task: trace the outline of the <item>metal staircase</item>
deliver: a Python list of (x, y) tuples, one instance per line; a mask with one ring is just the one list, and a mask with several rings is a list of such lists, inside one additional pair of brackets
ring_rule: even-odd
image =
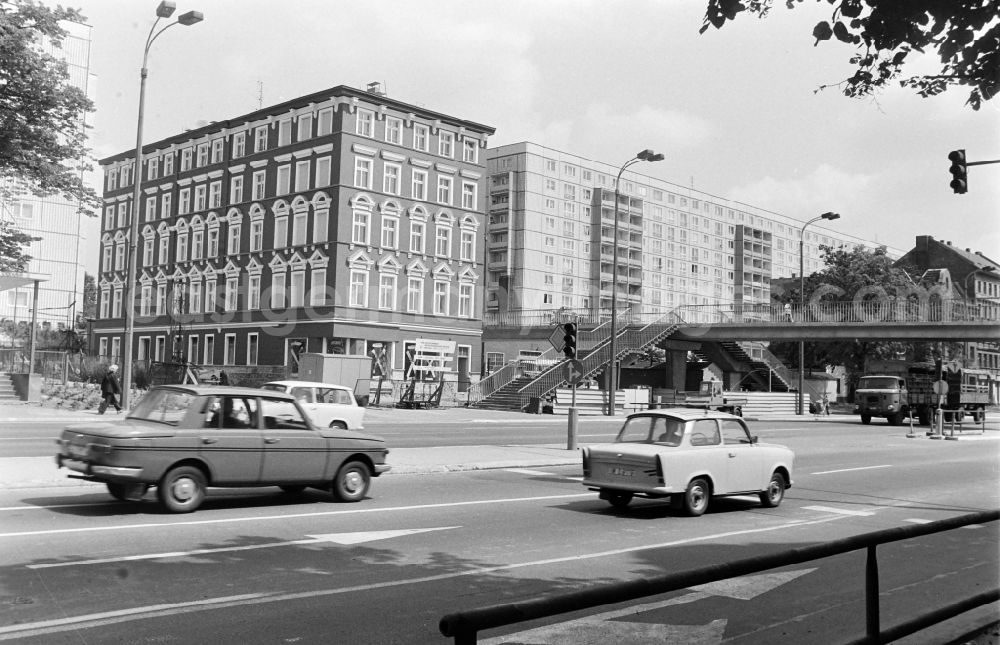
[[(498, 381), (506, 380), (505, 387), (499, 387), (488, 394), (483, 395), (474, 405), (482, 407), (497, 405), (503, 389), (504, 409), (522, 409), (529, 404), (532, 398), (543, 398), (565, 382), (565, 360), (552, 365), (537, 376), (529, 380), (512, 394), (514, 378), (508, 378), (513, 372), (504, 377), (499, 377)], [(673, 333), (683, 321), (673, 311), (646, 323), (638, 322), (629, 317), (622, 316), (621, 327), (616, 330), (616, 359), (630, 352), (640, 351), (657, 343)], [(583, 348), (578, 359), (583, 366), (582, 379), (590, 376), (606, 367), (611, 358), (610, 337), (610, 323), (605, 323), (591, 331), (579, 333), (579, 345)]]

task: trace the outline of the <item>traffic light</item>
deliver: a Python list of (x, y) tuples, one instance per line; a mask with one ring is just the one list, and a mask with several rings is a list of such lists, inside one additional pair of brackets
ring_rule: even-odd
[(952, 163), (949, 169), (954, 178), (950, 183), (954, 193), (961, 194), (966, 194), (968, 185), (967, 176), (967, 164), (965, 150), (955, 150), (949, 153), (948, 158)]
[(577, 355), (577, 327), (576, 323), (566, 323), (563, 325), (564, 335), (564, 347), (563, 349), (565, 357), (569, 359), (575, 359)]

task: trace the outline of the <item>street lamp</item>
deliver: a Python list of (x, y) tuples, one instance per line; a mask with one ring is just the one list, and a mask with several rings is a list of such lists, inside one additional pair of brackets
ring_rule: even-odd
[[(800, 317), (804, 321), (805, 304), (804, 291), (804, 247), (805, 231), (808, 226), (813, 223), (820, 220), (827, 220), (832, 221), (840, 218), (839, 214), (831, 212), (827, 212), (806, 222), (802, 227), (800, 234), (799, 252), (800, 258)], [(804, 340), (799, 340), (799, 347), (798, 393), (797, 402), (797, 415), (804, 415), (803, 403), (804, 385)]]
[(609, 397), (607, 415), (612, 417), (615, 413), (615, 401), (617, 386), (616, 356), (617, 352), (616, 344), (617, 326), (616, 322), (617, 308), (617, 291), (619, 208), (620, 184), (622, 175), (628, 167), (641, 161), (654, 162), (663, 160), (665, 156), (661, 153), (655, 153), (649, 149), (645, 149), (623, 164), (618, 173), (615, 185), (615, 194), (614, 209), (611, 302), (610, 354), (607, 369), (608, 377), (607, 381)]
[(173, 22), (156, 31), (157, 26), (161, 18), (170, 18), (176, 9), (175, 1), (162, 0), (157, 8), (156, 13), (157, 18), (151, 28), (146, 40), (140, 76), (140, 90), (138, 111), (136, 145), (133, 178), (134, 186), (130, 221), (129, 246), (124, 304), (124, 341), (122, 362), (121, 405), (124, 409), (128, 410), (132, 378), (132, 365), (135, 306), (135, 295), (134, 290), (137, 274), (137, 240), (139, 228), (139, 217), (143, 158), (142, 149), (145, 92), (147, 74), (147, 60), (151, 45), (159, 35), (172, 26), (178, 24), (190, 26), (203, 20), (203, 13), (196, 11), (190, 11), (181, 15)]

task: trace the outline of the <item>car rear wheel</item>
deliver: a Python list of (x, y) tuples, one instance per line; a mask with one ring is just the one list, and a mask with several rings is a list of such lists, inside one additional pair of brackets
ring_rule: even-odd
[(329, 424), (329, 428), (336, 429), (347, 429), (347, 424), (342, 421), (334, 421)]
[(607, 501), (611, 504), (612, 507), (619, 509), (623, 509), (627, 507), (633, 498), (633, 493), (629, 492), (609, 492), (606, 497)]
[(760, 493), (759, 496), (762, 506), (770, 508), (779, 506), (784, 497), (786, 485), (785, 478), (779, 472), (774, 472), (770, 480), (766, 491)]
[(704, 514), (708, 507), (710, 496), (710, 487), (707, 481), (701, 478), (696, 478), (689, 483), (684, 495), (683, 506), (686, 513), (691, 516), (700, 516)]
[(357, 502), (365, 497), (370, 486), (371, 476), (368, 467), (360, 461), (350, 461), (341, 466), (332, 484), (332, 493), (337, 500), (343, 502)]
[(159, 483), (157, 493), (160, 502), (168, 511), (176, 513), (187, 513), (196, 510), (202, 503), (206, 495), (206, 479), (204, 473), (196, 467), (190, 466), (181, 466), (172, 469), (166, 473)]

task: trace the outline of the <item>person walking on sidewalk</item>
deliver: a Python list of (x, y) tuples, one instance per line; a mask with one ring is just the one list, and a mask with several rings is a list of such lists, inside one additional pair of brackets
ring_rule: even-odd
[(98, 414), (104, 414), (109, 405), (113, 405), (118, 413), (122, 412), (117, 398), (121, 391), (120, 385), (117, 379), (118, 366), (113, 364), (109, 366), (101, 384), (101, 388), (102, 400), (99, 407)]

